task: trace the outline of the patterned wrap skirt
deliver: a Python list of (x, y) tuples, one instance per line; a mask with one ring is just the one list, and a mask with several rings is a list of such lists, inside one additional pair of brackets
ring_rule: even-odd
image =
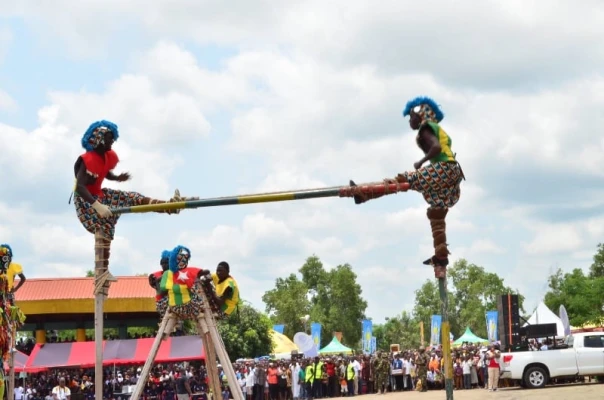
[(168, 308), (168, 298), (166, 297), (161, 298), (163, 299), (157, 300), (156, 301), (156, 309), (161, 318), (163, 318)]
[[(114, 215), (108, 218), (101, 219), (93, 208), (91, 204), (87, 202), (79, 195), (75, 194), (74, 199), (74, 203), (78, 219), (86, 230), (93, 234), (100, 230), (106, 239), (113, 240), (115, 233), (115, 226), (120, 216)], [(105, 196), (99, 201), (103, 204), (111, 208), (128, 207), (141, 205), (145, 197), (139, 193), (122, 191), (103, 187), (102, 191)], [(97, 196), (93, 197), (98, 200)]]
[(451, 208), (457, 203), (460, 197), (460, 185), (463, 178), (463, 174), (460, 165), (456, 162), (439, 162), (432, 163), (415, 171), (404, 172), (403, 175), (407, 178), (411, 189), (422, 194), (426, 202), (433, 208)]

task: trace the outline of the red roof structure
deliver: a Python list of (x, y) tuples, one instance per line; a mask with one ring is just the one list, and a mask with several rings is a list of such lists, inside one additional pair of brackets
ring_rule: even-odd
[[(26, 315), (94, 313), (94, 278), (79, 277), (75, 278), (29, 278), (25, 283), (15, 294), (16, 303)], [(106, 313), (119, 312), (155, 312), (155, 291), (150, 287), (146, 276), (128, 276), (126, 277), (117, 277), (118, 281), (111, 284), (104, 308)]]

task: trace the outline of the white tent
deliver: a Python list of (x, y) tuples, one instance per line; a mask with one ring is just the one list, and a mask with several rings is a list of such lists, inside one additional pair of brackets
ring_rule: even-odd
[(556, 323), (557, 327), (557, 336), (564, 337), (564, 325), (561, 319), (553, 312), (546, 306), (544, 302), (540, 302), (540, 303), (528, 321), (529, 322), (523, 326), (531, 325)]

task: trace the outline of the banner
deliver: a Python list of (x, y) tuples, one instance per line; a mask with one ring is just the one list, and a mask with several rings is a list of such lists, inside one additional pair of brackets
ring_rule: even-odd
[(277, 324), (273, 326), (273, 330), (281, 334), (285, 333), (284, 332), (284, 324)]
[(372, 337), (371, 340), (371, 348), (370, 353), (372, 354), (376, 353), (377, 349), (377, 344), (376, 337)]
[(432, 315), (431, 324), (431, 329), (430, 344), (433, 345), (439, 345), (441, 341), (440, 338), (441, 329), (442, 321), (442, 316), (440, 315)]
[(486, 314), (487, 336), (488, 342), (494, 342), (498, 341), (498, 311), (487, 311)]
[(318, 349), (320, 349), (321, 345), (321, 331), (322, 327), (320, 323), (311, 323), (311, 336)]
[(370, 320), (363, 320), (362, 323), (362, 348), (364, 353), (366, 354), (370, 354), (371, 352), (371, 341), (373, 336), (372, 333), (372, 321)]

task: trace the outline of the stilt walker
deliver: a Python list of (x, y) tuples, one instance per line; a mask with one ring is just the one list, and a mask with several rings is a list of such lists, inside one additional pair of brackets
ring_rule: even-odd
[(14, 392), (15, 375), (14, 362), (17, 329), (21, 327), (25, 320), (25, 316), (21, 311), (14, 303), (14, 298), (10, 292), (9, 276), (7, 274), (13, 258), (13, 252), (11, 247), (7, 244), (1, 244), (0, 247), (0, 345), (0, 351), (2, 364), (8, 360), (9, 370), (8, 387), (5, 389), (4, 367), (0, 374), (0, 399), (3, 398), (6, 390), (7, 396), (11, 396)]
[[(421, 193), (428, 204), (427, 215), (431, 228), (433, 240), (434, 255), (422, 263), (433, 266), (435, 275), (439, 282), (439, 287), (442, 304), (443, 322), (442, 326), (443, 344), (443, 353), (445, 369), (445, 383), (447, 400), (453, 400), (453, 375), (449, 336), (448, 307), (446, 284), (446, 268), (449, 263), (446, 230), (446, 217), (449, 209), (457, 203), (460, 197), (460, 184), (465, 177), (452, 149), (452, 140), (439, 124), (444, 119), (444, 114), (433, 99), (426, 97), (417, 97), (407, 103), (403, 112), (403, 116), (410, 116), (409, 123), (412, 129), (418, 131), (416, 138), (417, 145), (424, 152), (424, 157), (414, 164), (414, 171), (400, 173), (393, 179), (386, 179), (384, 183), (408, 183), (411, 190)], [(359, 204), (382, 196), (357, 195), (354, 202)], [(429, 161), (429, 165), (423, 165)]]
[[(103, 390), (102, 345), (104, 328), (103, 313), (104, 302), (109, 292), (110, 283), (117, 281), (109, 271), (110, 248), (115, 232), (115, 226), (119, 218), (110, 211), (109, 207), (125, 207), (139, 205), (159, 204), (178, 201), (191, 200), (196, 198), (183, 198), (177, 189), (173, 198), (168, 201), (153, 199), (136, 192), (129, 192), (101, 187), (105, 179), (118, 182), (124, 182), (130, 179), (130, 173), (113, 174), (113, 169), (117, 166), (119, 159), (116, 153), (112, 150), (112, 146), (119, 136), (118, 127), (110, 121), (103, 120), (92, 123), (81, 139), (81, 145), (86, 151), (75, 161), (74, 170), (76, 181), (73, 196), (77, 216), (85, 229), (94, 235), (95, 245), (95, 278), (94, 283), (95, 305), (95, 347), (96, 351), (95, 374), (95, 398), (99, 400), (103, 398)], [(171, 214), (177, 214), (180, 210), (164, 210), (156, 212)]]

